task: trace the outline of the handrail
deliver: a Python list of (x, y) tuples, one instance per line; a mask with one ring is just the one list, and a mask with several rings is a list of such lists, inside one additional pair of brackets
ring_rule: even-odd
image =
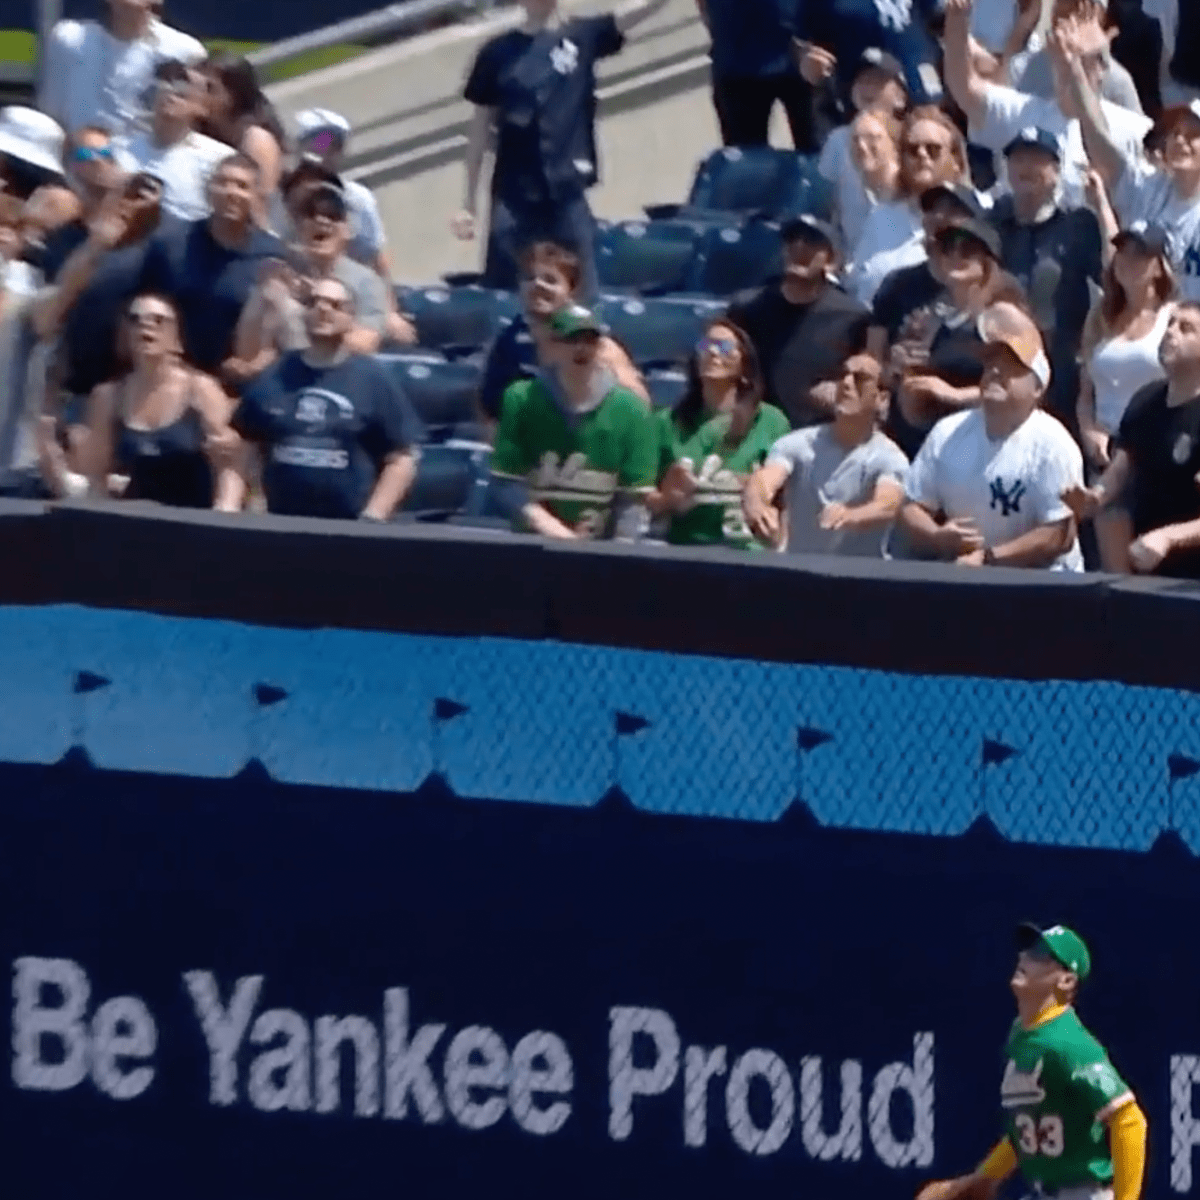
[(301, 55), (340, 44), (374, 39), (400, 33), (429, 19), (452, 15), (476, 14), (494, 6), (495, 0), (409, 0), (404, 3), (394, 3), (373, 12), (352, 18), (277, 42), (253, 52), (248, 57), (250, 62), (260, 69), (293, 59)]

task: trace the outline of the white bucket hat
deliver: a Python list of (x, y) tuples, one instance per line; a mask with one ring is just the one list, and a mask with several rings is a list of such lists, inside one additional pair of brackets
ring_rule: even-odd
[(62, 158), (65, 131), (52, 118), (32, 108), (21, 106), (9, 106), (0, 109), (0, 154), (4, 154), (60, 176), (64, 174)]

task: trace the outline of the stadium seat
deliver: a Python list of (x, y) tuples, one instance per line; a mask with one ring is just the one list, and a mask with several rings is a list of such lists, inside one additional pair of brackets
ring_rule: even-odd
[(714, 300), (688, 297), (634, 298), (624, 296), (604, 296), (596, 308), (597, 314), (617, 341), (621, 343), (636, 363), (674, 364), (686, 362), (706, 324), (725, 309), (725, 304)]
[(487, 345), (519, 309), (516, 297), (508, 293), (472, 285), (460, 287), (401, 287), (397, 289), (398, 307), (414, 322), (420, 347), (452, 352), (474, 351)]
[(604, 291), (626, 291), (645, 294), (682, 289), (685, 285), (702, 232), (699, 227), (685, 222), (650, 222), (630, 221), (602, 227), (597, 237), (596, 260), (599, 282)]
[(427, 521), (445, 520), (455, 515), (482, 513), (488, 483), (491, 452), (489, 447), (472, 443), (449, 442), (445, 444), (423, 447), (414, 482), (401, 507), (399, 517)]
[(687, 375), (684, 371), (672, 368), (668, 369), (657, 368), (645, 371), (645, 380), (653, 406), (657, 408), (674, 408), (682, 399), (687, 387)]
[(432, 443), (444, 441), (477, 418), (476, 399), (483, 370), (477, 361), (461, 360), (451, 362), (431, 355), (413, 354), (380, 355), (379, 357), (404, 389), (426, 427), (427, 440)]
[(729, 296), (747, 289), (759, 287), (782, 273), (782, 246), (779, 223), (753, 219), (738, 226), (728, 226), (708, 230), (695, 260), (689, 290), (716, 296)]
[(718, 212), (775, 218), (804, 213), (828, 217), (832, 211), (833, 193), (831, 186), (818, 172), (815, 158), (772, 147), (727, 147), (713, 153), (698, 169), (687, 203), (679, 212), (680, 216)]

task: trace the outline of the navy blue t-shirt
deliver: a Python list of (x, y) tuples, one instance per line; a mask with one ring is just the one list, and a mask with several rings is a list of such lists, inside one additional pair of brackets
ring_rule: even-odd
[(140, 287), (172, 296), (180, 312), (185, 350), (192, 363), (201, 370), (213, 374), (232, 353), (235, 333), (241, 313), (259, 280), (264, 260), (283, 257), (286, 249), (278, 237), (256, 228), (242, 247), (231, 250), (219, 244), (210, 233), (207, 221), (165, 223), (149, 244)]
[(797, 0), (705, 0), (711, 41), (712, 74), (724, 78), (762, 77), (790, 73), (796, 70), (791, 54), (791, 41), (797, 30)]
[(232, 423), (239, 434), (262, 447), (264, 463), (263, 481), (269, 512), (285, 515), (356, 519), (369, 501), (386, 455), (416, 444), (421, 438), (421, 423), (400, 385), (374, 358), (357, 354), (329, 367), (311, 367), (297, 351), (287, 354), (248, 386)]
[(925, 26), (926, 19), (940, 10), (939, 0), (800, 0), (796, 34), (801, 40), (813, 43), (833, 53), (837, 60), (836, 78), (841, 91), (848, 92), (854, 70), (866, 49), (875, 47), (891, 53), (904, 67), (909, 92), (915, 103), (932, 102), (942, 99), (936, 73), (925, 72), (936, 91), (929, 86), (920, 71), (920, 66), (937, 64), (937, 49)]
[[(136, 292), (143, 272), (149, 240), (135, 245), (107, 252), (98, 259), (91, 278), (65, 317), (60, 340), (61, 385), (70, 396), (87, 396), (100, 384), (115, 378), (119, 371), (116, 347), (122, 316), (128, 302)], [(40, 262), (47, 282), (56, 283), (69, 257), (88, 240), (88, 231), (84, 222), (74, 222), (50, 234)]]
[(538, 371), (537, 350), (524, 315), (518, 315), (495, 338), (488, 352), (479, 394), (480, 407), (486, 415), (498, 421), (501, 415), (501, 402), (505, 391), (512, 383), (533, 377)]
[(575, 18), (536, 34), (518, 29), (498, 35), (481, 47), (470, 72), (464, 94), (469, 103), (496, 110), (497, 130), (496, 158), (491, 192), (505, 203), (516, 208), (573, 199), (599, 180), (595, 134), (596, 95), (595, 62), (619, 52), (625, 40), (613, 16)]

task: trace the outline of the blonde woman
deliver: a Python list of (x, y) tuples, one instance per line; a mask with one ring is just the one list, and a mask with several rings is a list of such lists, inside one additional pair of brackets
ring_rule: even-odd
[(898, 122), (884, 113), (867, 111), (858, 115), (849, 127), (848, 152), (852, 169), (840, 183), (838, 206), (838, 223), (843, 246), (856, 246), (870, 214), (878, 205), (890, 203), (895, 199), (899, 175)]
[(846, 280), (847, 290), (868, 307), (885, 276), (898, 269), (918, 264), (927, 258), (920, 200), (926, 191), (942, 185), (969, 185), (965, 140), (949, 117), (936, 107), (925, 106), (912, 110), (903, 125), (899, 142), (899, 162), (894, 201), (879, 204), (869, 212), (861, 237), (854, 249)]

